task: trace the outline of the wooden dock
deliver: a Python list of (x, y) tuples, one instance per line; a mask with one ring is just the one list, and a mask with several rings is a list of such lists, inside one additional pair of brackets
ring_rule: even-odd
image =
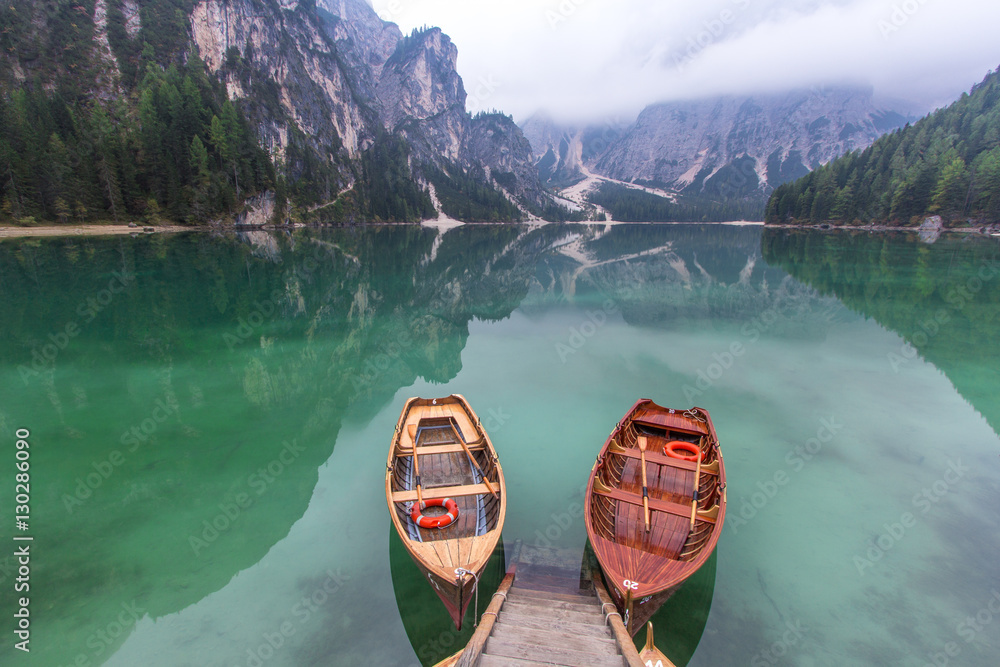
[(504, 579), (481, 618), (477, 629), (466, 648), (440, 665), (467, 667), (644, 667), (637, 651), (604, 587), (590, 578), (589, 568), (580, 568), (580, 554), (562, 550), (526, 546), (518, 550)]

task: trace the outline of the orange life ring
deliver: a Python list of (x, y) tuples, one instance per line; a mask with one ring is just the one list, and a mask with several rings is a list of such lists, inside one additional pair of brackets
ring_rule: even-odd
[(667, 443), (664, 448), (664, 454), (670, 457), (693, 462), (698, 461), (701, 454), (700, 448), (695, 444), (690, 442), (675, 440)]
[[(441, 499), (432, 499), (414, 504), (411, 510), (411, 518), (417, 525), (423, 528), (444, 528), (450, 525), (456, 521), (459, 515), (459, 510), (455, 501), (450, 498), (445, 498)], [(421, 511), (427, 507), (433, 507), (436, 506), (442, 506), (446, 508), (447, 513), (439, 516), (424, 516)]]

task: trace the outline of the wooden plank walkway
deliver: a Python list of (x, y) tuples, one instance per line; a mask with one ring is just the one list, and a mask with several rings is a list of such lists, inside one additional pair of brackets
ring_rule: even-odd
[(523, 546), (518, 552), (500, 588), (492, 599), (467, 647), (445, 664), (466, 667), (643, 667), (636, 649), (603, 586), (590, 582), (589, 573), (581, 573), (580, 554), (562, 550)]

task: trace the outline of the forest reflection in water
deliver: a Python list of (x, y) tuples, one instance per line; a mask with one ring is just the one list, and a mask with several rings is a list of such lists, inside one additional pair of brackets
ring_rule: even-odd
[[(997, 243), (945, 235), (930, 245), (911, 237), (790, 232), (710, 225), (463, 226), (446, 232), (414, 226), (264, 233), (6, 241), (0, 244), (3, 433), (29, 427), (38, 446), (33, 452), (33, 530), (40, 549), (34, 564), (35, 664), (67, 664), (82, 656), (96, 664), (245, 664), (286, 620), (293, 631), (266, 664), (417, 664), (409, 625), (435, 622), (399, 604), (398, 580), (380, 484), (391, 427), (406, 396), (464, 393), (491, 428), (508, 480), (510, 505), (504, 538), (583, 549), (583, 521), (569, 513), (606, 433), (639, 395), (680, 407), (697, 404), (711, 409), (726, 454), (731, 512), (718, 552), (717, 571), (697, 599), (657, 616), (657, 641), (680, 664), (731, 664), (771, 651), (797, 622), (805, 629), (784, 659), (796, 665), (893, 660), (918, 664), (948, 641), (959, 641), (967, 664), (995, 664), (997, 655), (983, 632), (966, 642), (955, 626), (985, 603), (996, 574), (996, 411)], [(335, 579), (338, 591), (312, 610), (297, 604)], [(940, 495), (934, 492), (956, 458), (965, 472)], [(898, 541), (891, 531), (908, 511), (916, 521)], [(913, 501), (925, 488), (936, 498), (927, 511)], [(112, 636), (124, 608), (141, 610)], [(684, 614), (701, 614), (701, 626), (683, 629)], [(421, 624), (417, 636), (445, 631)]]

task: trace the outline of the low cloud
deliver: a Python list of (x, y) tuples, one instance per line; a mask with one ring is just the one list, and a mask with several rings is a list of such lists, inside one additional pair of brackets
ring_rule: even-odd
[(674, 0), (374, 0), (373, 5), (382, 16), (399, 24), (404, 31), (426, 24), (440, 26), (459, 47), (459, 72), (467, 82), (491, 77), (501, 83), (489, 103), (520, 120), (541, 108), (562, 121), (631, 116), (652, 102), (726, 94), (743, 94), (831, 84), (871, 85), (879, 97), (910, 101), (913, 110), (922, 112), (952, 101), (1000, 62), (994, 31), (1000, 20), (1000, 5), (974, 0), (714, 0), (697, 2)]

